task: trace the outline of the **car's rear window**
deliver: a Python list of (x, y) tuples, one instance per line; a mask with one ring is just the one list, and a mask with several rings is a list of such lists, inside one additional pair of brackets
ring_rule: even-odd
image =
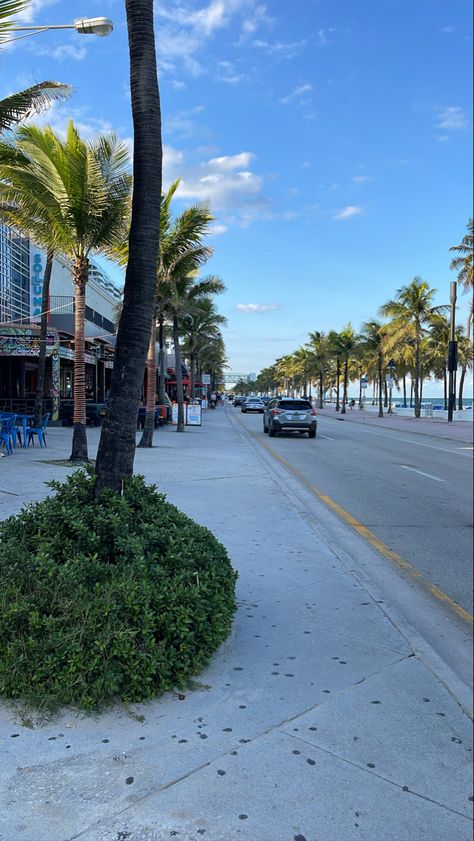
[(312, 409), (312, 405), (309, 401), (297, 400), (283, 400), (279, 402), (279, 408), (283, 409), (300, 410), (308, 410)]

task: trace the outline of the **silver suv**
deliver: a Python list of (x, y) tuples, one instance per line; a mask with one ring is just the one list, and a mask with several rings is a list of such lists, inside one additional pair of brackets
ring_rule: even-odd
[(311, 439), (316, 437), (317, 425), (316, 411), (309, 400), (301, 398), (293, 398), (283, 397), (273, 399), (265, 408), (263, 420), (263, 431), (273, 438), (279, 432), (286, 430), (294, 430), (303, 435), (306, 431)]

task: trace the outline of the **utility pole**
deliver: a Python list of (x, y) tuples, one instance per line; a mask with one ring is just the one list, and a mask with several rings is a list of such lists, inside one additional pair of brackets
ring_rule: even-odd
[(457, 295), (457, 283), (454, 281), (450, 283), (450, 338), (448, 348), (448, 372), (449, 376), (448, 385), (448, 422), (452, 422), (455, 402), (455, 373), (457, 370), (457, 354), (458, 346), (455, 337), (455, 310)]

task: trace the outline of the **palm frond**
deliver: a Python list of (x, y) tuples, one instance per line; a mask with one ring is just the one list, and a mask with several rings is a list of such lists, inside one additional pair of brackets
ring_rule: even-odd
[(0, 132), (6, 131), (19, 122), (48, 108), (53, 102), (66, 99), (70, 96), (72, 89), (69, 85), (53, 81), (44, 81), (0, 100)]

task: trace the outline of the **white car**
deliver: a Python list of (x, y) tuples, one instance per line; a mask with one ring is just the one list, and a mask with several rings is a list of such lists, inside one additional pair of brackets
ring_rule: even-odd
[(265, 406), (263, 402), (260, 398), (248, 398), (241, 404), (241, 412), (244, 413), (249, 412), (253, 412), (264, 413), (265, 409)]

